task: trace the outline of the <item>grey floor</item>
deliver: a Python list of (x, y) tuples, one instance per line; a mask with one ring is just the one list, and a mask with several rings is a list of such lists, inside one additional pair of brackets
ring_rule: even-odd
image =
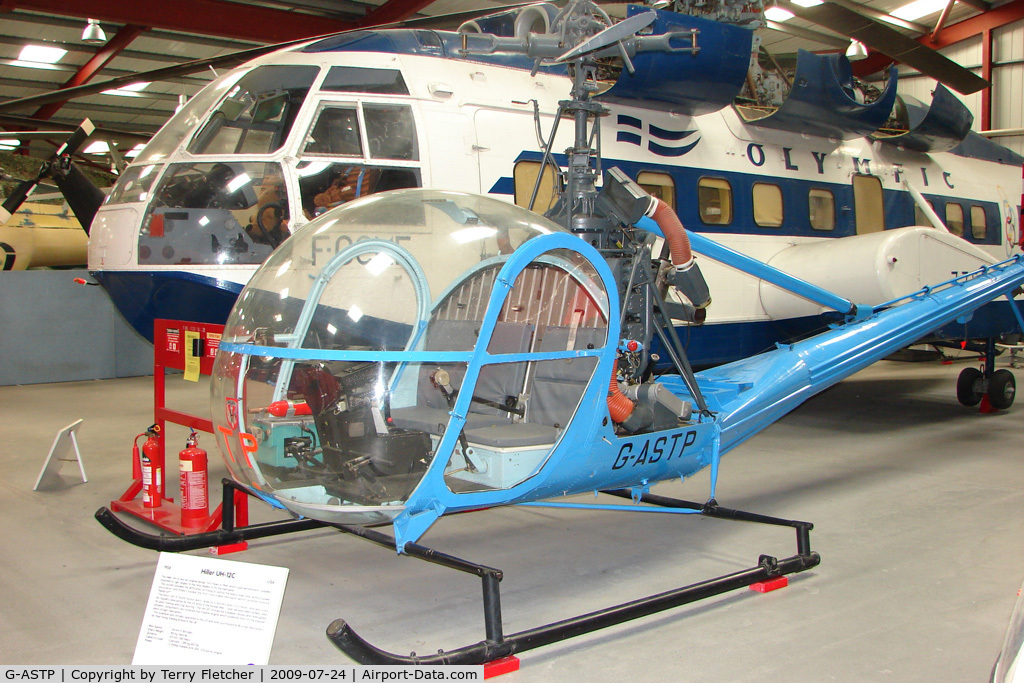
[[(957, 405), (952, 390), (961, 365), (882, 362), (819, 396), (724, 459), (718, 495), (722, 504), (815, 522), (812, 543), (823, 557), (820, 567), (792, 578), (789, 588), (765, 595), (743, 591), (523, 654), (521, 670), (499, 681), (589, 680), (854, 681), (982, 681), (998, 654), (1024, 572), (1024, 469), (1021, 452), (1021, 410), (985, 416)], [(0, 388), (0, 664), (121, 664), (130, 662), (156, 564), (156, 554), (122, 543), (99, 526), (91, 516), (128, 485), (131, 439), (151, 422), (151, 379), (141, 378)], [(761, 552), (783, 556), (793, 553), (792, 533), (709, 519), (514, 508), (444, 518), (423, 541), (438, 549), (501, 568), (505, 632), (510, 633), (753, 565)], [(274, 664), (349, 663), (323, 636), (331, 620), (343, 616), (365, 637), (389, 650), (428, 653), (482, 639), (479, 580), (421, 563), (334, 532), (313, 532), (300, 536), (255, 542), (249, 550), (227, 559), (288, 567), (290, 574), (271, 659)], [(90, 481), (46, 492), (31, 489), (56, 430), (82, 417), (80, 443)], [(171, 405), (205, 411), (206, 389), (173, 376), (169, 381)], [(654, 492), (698, 499), (707, 494), (707, 474), (685, 482), (659, 485)], [(169, 442), (183, 442), (185, 429), (175, 428)], [(61, 473), (71, 483), (76, 471), (69, 463)]]

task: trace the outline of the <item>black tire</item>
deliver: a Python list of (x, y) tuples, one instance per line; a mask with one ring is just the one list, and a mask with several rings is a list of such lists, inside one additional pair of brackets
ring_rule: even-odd
[(1000, 369), (993, 373), (989, 381), (989, 389), (988, 393), (990, 402), (993, 407), (1002, 410), (1008, 409), (1013, 403), (1015, 396), (1015, 377), (1011, 371), (1004, 369)]
[(960, 374), (958, 378), (956, 391), (958, 400), (962, 405), (970, 407), (978, 405), (982, 398), (982, 394), (975, 389), (976, 382), (982, 378), (982, 373), (978, 368), (972, 367), (966, 367)]

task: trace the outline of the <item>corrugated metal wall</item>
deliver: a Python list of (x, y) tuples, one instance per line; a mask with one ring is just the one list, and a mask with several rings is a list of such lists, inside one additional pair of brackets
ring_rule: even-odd
[[(1024, 127), (1024, 20), (993, 31), (993, 62), (1001, 66), (994, 67), (993, 80), (992, 127), (996, 129), (1019, 128)], [(1000, 137), (995, 140), (1019, 153), (1024, 154), (1024, 134), (1010, 137)]]

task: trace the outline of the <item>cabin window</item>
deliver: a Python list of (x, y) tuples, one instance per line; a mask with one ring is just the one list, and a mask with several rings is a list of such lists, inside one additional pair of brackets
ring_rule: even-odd
[(781, 227), (783, 220), (783, 197), (781, 189), (778, 185), (767, 183), (758, 182), (753, 184), (752, 193), (754, 220), (757, 225), (763, 227)]
[(280, 165), (276, 163), (183, 163), (170, 165), (153, 192), (149, 211), (144, 219), (138, 242), (138, 261), (140, 265), (213, 264), (260, 264), (290, 233), (287, 188)]
[(852, 180), (854, 195), (856, 234), (863, 234), (881, 231), (885, 228), (883, 196), (882, 184), (879, 178), (875, 176), (858, 174), (853, 176)]
[(246, 72), (242, 70), (236, 70), (223, 75), (204, 88), (187, 102), (146, 145), (135, 159), (135, 163), (151, 163), (163, 160), (177, 150), (179, 146), (199, 128), (208, 110), (229, 91)]
[(321, 86), (321, 90), (336, 92), (350, 92), (380, 94), (408, 95), (409, 91), (400, 70), (388, 69), (336, 66), (330, 69)]
[(827, 189), (811, 188), (808, 193), (809, 219), (812, 230), (831, 231), (835, 229), (835, 203), (833, 193)]
[[(914, 205), (914, 217), (915, 225), (919, 226), (934, 227), (931, 221), (919, 204), (915, 200)], [(935, 210), (934, 202), (928, 201), (928, 205), (934, 212)]]
[(303, 211), (307, 218), (311, 218), (353, 199), (388, 190), (421, 187), (419, 172), (416, 168), (393, 168), (355, 163), (331, 163), (315, 162), (300, 162), (296, 169), (300, 177), (299, 182), (300, 194)]
[(700, 218), (705, 224), (716, 225), (729, 225), (732, 221), (732, 191), (730, 183), (726, 180), (721, 178), (701, 178), (698, 182), (698, 205)]
[(122, 174), (108, 196), (104, 203), (108, 205), (117, 204), (142, 202), (149, 200), (149, 192), (153, 182), (159, 175), (163, 165), (139, 164), (130, 167)]
[(355, 106), (331, 106), (323, 106), (317, 114), (316, 119), (306, 140), (303, 154), (334, 156), (363, 156), (357, 110)]
[(945, 220), (947, 228), (951, 233), (962, 237), (964, 234), (964, 212), (962, 207), (959, 203), (951, 202), (947, 202), (945, 208)]
[(415, 126), (411, 107), (404, 105), (364, 104), (363, 109), (370, 157), (377, 159), (406, 160), (418, 160), (418, 152)]
[[(530, 201), (542, 163), (534, 161), (521, 161), (516, 163), (513, 171), (514, 187), (514, 203), (519, 206), (530, 209)], [(558, 178), (551, 164), (545, 164), (532, 210), (542, 214), (549, 210), (556, 202), (558, 195)]]
[(674, 209), (676, 208), (675, 187), (675, 183), (671, 176), (665, 173), (643, 171), (638, 174), (637, 179), (637, 183), (647, 192), (652, 196), (657, 198), (663, 201)]
[(268, 65), (258, 67), (247, 73), (231, 88), (189, 145), (188, 152), (195, 154), (234, 154), (238, 153), (261, 154), (274, 152), (282, 147), (289, 133), (295, 117), (319, 71), (317, 66)]
[(986, 212), (983, 206), (977, 205), (972, 205), (970, 209), (971, 225), (971, 232), (974, 239), (983, 240), (987, 237), (987, 221)]

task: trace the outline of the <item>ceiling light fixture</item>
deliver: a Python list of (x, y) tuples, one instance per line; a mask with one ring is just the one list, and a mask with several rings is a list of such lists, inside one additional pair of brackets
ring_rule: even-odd
[(109, 152), (109, 144), (105, 141), (100, 140), (94, 142), (85, 148), (82, 152), (82, 154), (105, 154)]
[(766, 19), (777, 22), (784, 22), (794, 17), (793, 13), (779, 7), (772, 7), (765, 9), (763, 14)]
[(113, 95), (135, 97), (143, 97), (138, 93), (146, 88), (151, 82), (139, 82), (129, 84), (116, 89), (106, 90), (102, 93)]
[(97, 20), (89, 18), (87, 21), (87, 25), (83, 31), (82, 37), (82, 41), (88, 44), (104, 44), (107, 40), (106, 35)]
[(56, 64), (68, 51), (62, 48), (37, 45), (26, 45), (21, 51), (18, 58), (19, 62), (27, 63), (46, 64)]
[(852, 40), (844, 55), (851, 61), (856, 61), (864, 59), (868, 57), (868, 51), (865, 45), (859, 41), (855, 40)]
[(889, 13), (894, 17), (909, 21), (913, 21), (942, 10), (947, 4), (947, 0), (916, 0), (900, 7)]

